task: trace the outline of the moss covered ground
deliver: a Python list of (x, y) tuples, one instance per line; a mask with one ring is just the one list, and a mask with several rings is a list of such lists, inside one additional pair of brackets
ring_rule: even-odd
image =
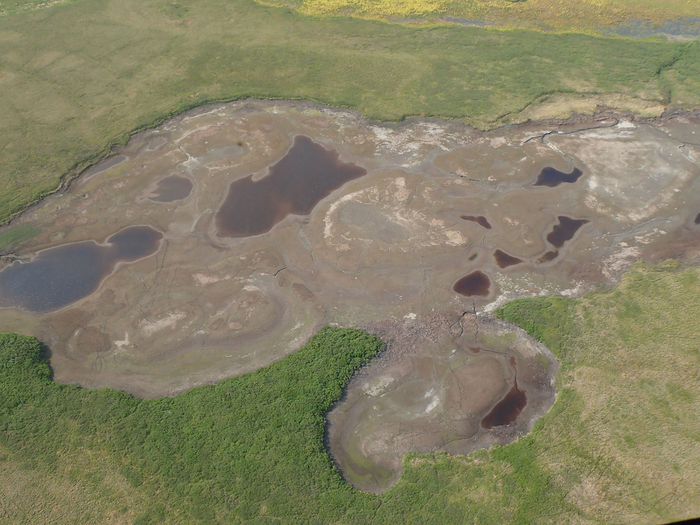
[(533, 432), (511, 444), (462, 457), (442, 454), (407, 455), (402, 480), (381, 496), (362, 493), (345, 484), (323, 450), (324, 415), (354, 370), (378, 351), (382, 342), (358, 330), (325, 328), (298, 352), (257, 372), (196, 389), (174, 398), (141, 400), (113, 390), (90, 391), (53, 382), (40, 345), (35, 339), (8, 334), (0, 337), (0, 520), (4, 523), (392, 523), (656, 523), (700, 515), (700, 421), (698, 414), (700, 343), (700, 269), (680, 270), (671, 263), (653, 268), (637, 265), (614, 290), (594, 293), (579, 300), (544, 298), (515, 301), (497, 312), (500, 317), (516, 322), (550, 347), (562, 362), (558, 399), (551, 411), (537, 423)]

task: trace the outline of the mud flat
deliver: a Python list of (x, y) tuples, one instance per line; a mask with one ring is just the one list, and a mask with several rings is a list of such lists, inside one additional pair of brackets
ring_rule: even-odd
[(329, 452), (347, 481), (364, 491), (381, 492), (390, 487), (401, 474), (401, 460), (407, 452), (431, 452), (442, 450), (454, 454), (466, 454), (476, 449), (510, 441), (531, 430), (534, 421), (550, 408), (555, 398), (555, 374), (559, 366), (549, 351), (521, 330), (489, 317), (466, 314), (456, 317), (449, 312), (374, 324), (365, 327), (387, 341), (387, 350), (355, 376), (348, 387), (344, 397), (328, 415), (327, 438)]
[[(177, 394), (191, 387), (259, 368), (299, 348), (318, 327), (329, 323), (368, 328), (388, 326), (411, 333), (411, 326), (431, 325), (436, 315), (455, 328), (475, 313), (486, 327), (489, 312), (514, 298), (557, 294), (574, 297), (602, 284), (612, 284), (639, 258), (653, 263), (671, 256), (694, 265), (700, 256), (700, 124), (693, 114), (637, 122), (609, 112), (590, 118), (512, 126), (484, 134), (455, 122), (416, 120), (401, 124), (381, 124), (363, 119), (359, 114), (301, 102), (244, 101), (193, 110), (139, 135), (64, 191), (31, 208), (8, 227), (28, 224), (40, 232), (3, 258), (0, 274), (0, 330), (34, 335), (51, 347), (55, 379), (91, 387), (115, 387), (145, 397)], [(397, 416), (369, 419), (368, 397), (353, 411), (341, 403), (336, 409), (348, 416), (336, 425), (353, 438), (331, 451), (370, 490), (381, 490), (398, 475), (396, 454), (386, 452), (387, 442), (396, 450), (430, 450), (467, 451), (481, 443), (504, 442), (528, 427), (553, 398), (550, 360), (529, 358), (524, 344), (475, 336), (443, 330), (421, 349), (409, 352), (387, 350), (397, 371), (385, 397), (377, 400), (379, 415), (398, 407)], [(133, 226), (148, 227), (162, 237), (149, 256), (120, 260), (91, 276), (75, 271), (81, 290), (35, 301), (30, 283), (12, 289), (16, 268), (39, 268), (50, 252), (89, 246)], [(463, 290), (457, 284), (467, 276), (479, 276), (475, 292)], [(439, 430), (409, 439), (398, 438), (433, 426)], [(516, 417), (501, 425), (501, 413)]]

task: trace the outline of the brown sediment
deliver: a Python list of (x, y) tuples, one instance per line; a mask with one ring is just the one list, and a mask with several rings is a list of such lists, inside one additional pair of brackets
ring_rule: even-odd
[[(327, 440), (330, 454), (346, 480), (362, 490), (381, 492), (393, 484), (401, 472), (401, 460), (407, 452), (430, 453), (440, 450), (453, 454), (466, 454), (495, 443), (506, 444), (529, 429), (534, 421), (553, 404), (555, 391), (553, 380), (557, 368), (552, 356), (522, 332), (515, 333), (508, 324), (464, 313), (455, 326), (454, 312), (450, 315), (432, 314), (407, 323), (402, 320), (380, 322), (367, 328), (388, 343), (386, 350), (352, 379), (343, 398), (328, 415)], [(508, 425), (506, 416), (495, 422), (501, 425), (496, 433), (482, 426), (482, 422), (504, 398), (515, 381), (520, 390), (527, 390), (528, 402)], [(488, 345), (480, 344), (479, 339), (489, 340)], [(552, 366), (542, 365), (551, 360)]]
[[(479, 268), (492, 282), (487, 296), (469, 296), (476, 309), (489, 308), (489, 302), (570, 290), (574, 281), (578, 295), (602, 283), (613, 284), (636, 259), (655, 260), (666, 255), (689, 259), (700, 250), (700, 238), (690, 225), (700, 209), (700, 197), (690, 190), (698, 183), (696, 155), (667, 157), (661, 153), (686, 142), (700, 124), (688, 115), (657, 120), (654, 127), (636, 119), (624, 128), (614, 127), (614, 113), (562, 122), (531, 123), (479, 133), (457, 122), (435, 120), (385, 124), (366, 121), (357, 113), (300, 102), (249, 100), (192, 111), (168, 121), (162, 128), (140, 133), (114, 152), (126, 160), (35, 205), (7, 229), (26, 223), (39, 232), (30, 240), (15, 243), (0, 263), (5, 268), (16, 259), (27, 261), (44, 249), (86, 239), (100, 239), (133, 224), (154, 224), (167, 234), (160, 255), (123, 267), (104, 280), (95, 293), (58, 311), (39, 315), (11, 309), (0, 310), (0, 331), (21, 331), (51, 342), (55, 379), (91, 387), (114, 387), (145, 396), (172, 395), (200, 384), (257, 369), (300, 347), (315, 327), (331, 322), (354, 327), (387, 317), (407, 319), (462, 302), (452, 289), (457, 278)], [(304, 135), (325, 151), (338, 151), (338, 159), (365, 167), (370, 172), (320, 201), (308, 216), (279, 221), (266, 235), (232, 239), (218, 237), (215, 214), (234, 182), (251, 176), (250, 185), (262, 184), (271, 168), (288, 154), (295, 135)], [(582, 238), (562, 263), (552, 266), (542, 254), (550, 250), (556, 264), (556, 249), (546, 241), (553, 209), (575, 218), (586, 217), (596, 228), (580, 228), (573, 239)], [(577, 166), (585, 173), (595, 164), (595, 184), (561, 184), (559, 188), (533, 191), (532, 183), (543, 166)], [(189, 196), (176, 206), (150, 204), (158, 182), (176, 173), (195, 184)], [(524, 261), (502, 272), (490, 256), (497, 248)], [(489, 218), (488, 240), (478, 222), (471, 226), (459, 218), (461, 213)], [(96, 346), (86, 334), (99, 333), (103, 342)], [(256, 222), (259, 209), (250, 207), (246, 213)], [(231, 346), (229, 336), (243, 336), (242, 343)], [(434, 130), (440, 129), (441, 143), (436, 146)], [(579, 132), (582, 128), (598, 127), (597, 133)], [(270, 317), (280, 321), (268, 331)], [(535, 391), (523, 382), (530, 399)], [(556, 148), (541, 148), (542, 139)], [(619, 212), (635, 208), (636, 216)], [(511, 384), (498, 390), (502, 398)]]

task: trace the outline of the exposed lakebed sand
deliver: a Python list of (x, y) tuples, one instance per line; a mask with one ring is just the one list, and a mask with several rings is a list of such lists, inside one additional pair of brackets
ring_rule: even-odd
[[(400, 457), (408, 450), (466, 452), (525, 433), (553, 401), (556, 364), (548, 351), (517, 330), (484, 315), (513, 298), (541, 295), (579, 295), (602, 284), (612, 284), (637, 259), (653, 262), (672, 256), (696, 263), (700, 245), (700, 126), (694, 116), (685, 115), (639, 123), (610, 114), (558, 123), (538, 123), (479, 133), (456, 122), (421, 120), (398, 124), (376, 124), (352, 112), (307, 103), (244, 101), (190, 111), (134, 138), (113, 157), (94, 167), (65, 190), (30, 209), (11, 225), (30, 223), (41, 232), (4, 259), (0, 283), (0, 330), (35, 335), (49, 346), (56, 380), (94, 387), (110, 386), (148, 397), (178, 393), (196, 385), (255, 370), (299, 348), (320, 325), (331, 323), (368, 329), (388, 341), (388, 350), (359, 373), (329, 418), (329, 450), (348, 480), (367, 490), (384, 490), (400, 474)], [(8, 276), (50, 263), (79, 280), (81, 260), (50, 259), (74, 246), (87, 248), (101, 264), (68, 300), (49, 299), (52, 284), (29, 286), (30, 301)], [(123, 239), (134, 225), (147, 232), (142, 249), (123, 256), (111, 239)]]

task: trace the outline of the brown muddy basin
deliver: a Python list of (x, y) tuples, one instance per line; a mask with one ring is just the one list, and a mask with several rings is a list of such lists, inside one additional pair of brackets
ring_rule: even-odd
[[(40, 232), (1, 260), (0, 283), (0, 330), (34, 335), (51, 347), (55, 379), (91, 387), (114, 387), (147, 397), (175, 394), (197, 385), (254, 370), (298, 349), (318, 327), (328, 323), (367, 328), (392, 341), (426, 341), (419, 345), (390, 345), (385, 355), (363, 371), (336, 409), (348, 417), (330, 420), (331, 451), (349, 479), (370, 490), (382, 490), (400, 473), (400, 457), (406, 450), (465, 452), (491, 443), (507, 441), (527, 430), (553, 400), (551, 359), (517, 334), (477, 339), (464, 325), (467, 311), (486, 327), (489, 312), (514, 298), (558, 294), (571, 297), (613, 282), (639, 258), (653, 263), (668, 257), (698, 263), (700, 195), (700, 125), (692, 114), (641, 122), (610, 114), (564, 122), (513, 126), (486, 133), (474, 131), (457, 122), (421, 120), (385, 125), (365, 120), (357, 113), (300, 102), (243, 101), (193, 110), (139, 135), (65, 190), (32, 207), (8, 227), (29, 223)], [(148, 226), (161, 237), (146, 246), (143, 257), (115, 254), (100, 242), (133, 226)], [(382, 362), (393, 371), (391, 384), (374, 397), (365, 395), (352, 411), (344, 404), (363, 389), (362, 380), (377, 386), (387, 381)], [(50, 254), (73, 250), (79, 245), (91, 252), (82, 262), (45, 263)], [(438, 318), (448, 324), (429, 338), (420, 337), (420, 326), (433, 326)], [(17, 278), (18, 267), (38, 278)]]
[(441, 450), (454, 454), (466, 454), (476, 449), (510, 441), (530, 430), (535, 420), (550, 408), (554, 400), (555, 387), (554, 378), (558, 365), (548, 350), (521, 331), (503, 322), (470, 314), (456, 317), (448, 312), (379, 323), (369, 328), (387, 342), (387, 350), (353, 378), (342, 400), (328, 415), (327, 438), (330, 454), (346, 480), (362, 490), (380, 492), (392, 485), (401, 474), (401, 461), (406, 452), (432, 452)]

